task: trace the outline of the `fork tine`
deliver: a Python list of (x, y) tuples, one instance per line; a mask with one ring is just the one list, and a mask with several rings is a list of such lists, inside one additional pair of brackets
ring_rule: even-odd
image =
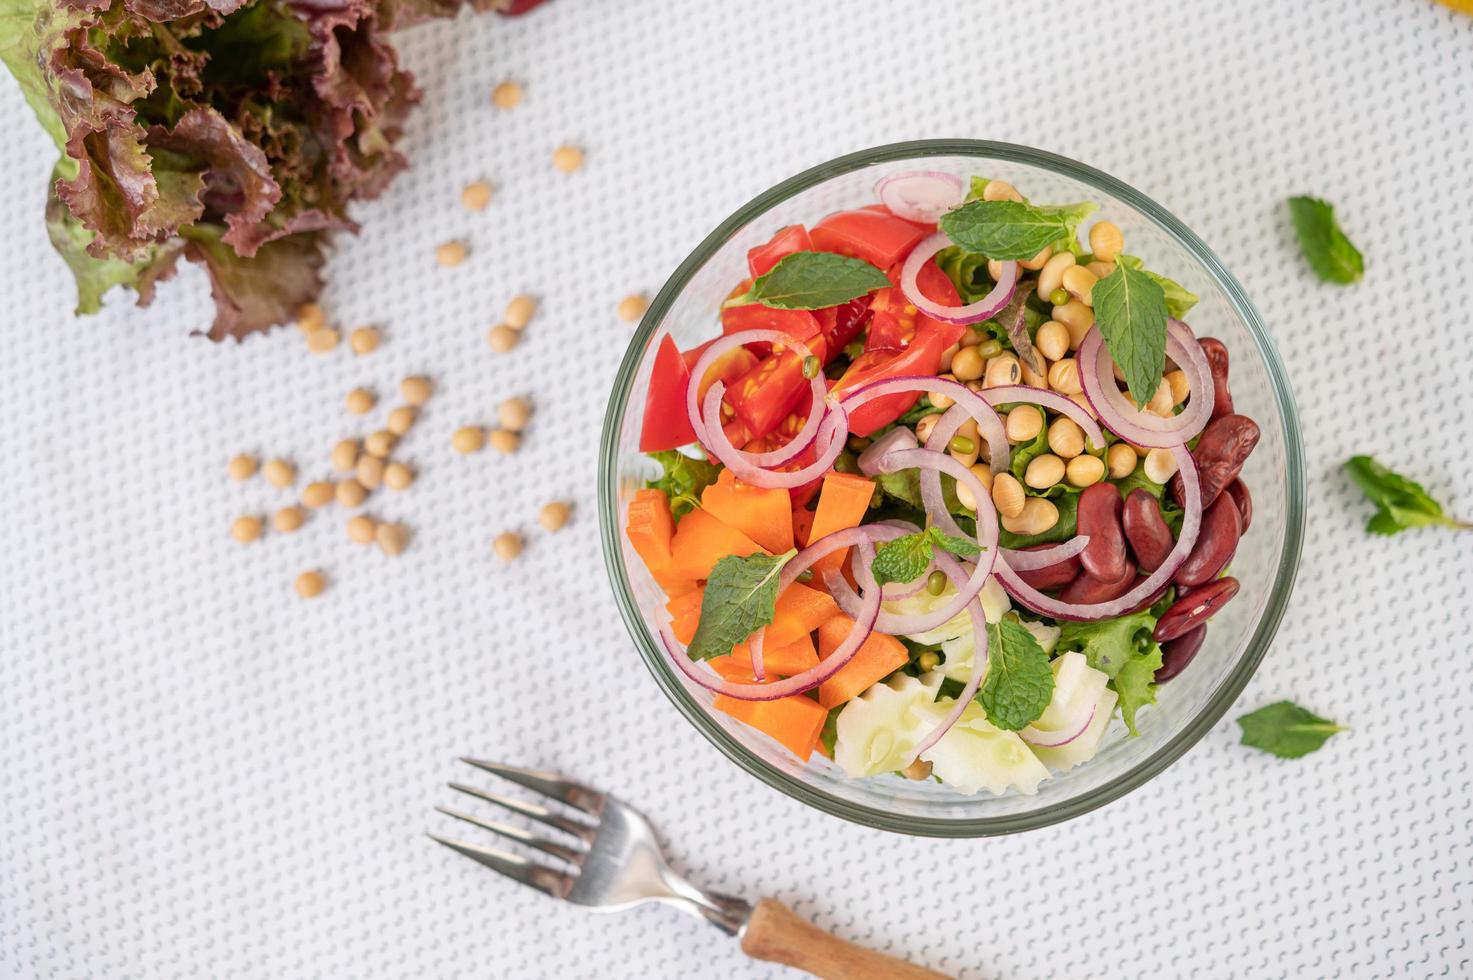
[(503, 807), (514, 812), (540, 821), (546, 824), (587, 841), (591, 840), (595, 833), (594, 829), (584, 824), (576, 822), (541, 805), (483, 790), (467, 784), (451, 781), (448, 785), (454, 790)]
[(594, 816), (601, 815), (605, 798), (601, 792), (564, 779), (555, 773), (521, 768), (493, 762), (466, 757), (461, 757), (462, 762), (521, 785)]
[(536, 835), (520, 827), (499, 821), (483, 819), (474, 815), (447, 807), (438, 805), (434, 808), (440, 813), (503, 836), (557, 857), (575, 865), (579, 865), (587, 852), (583, 850), (577, 850)]
[(574, 878), (553, 868), (501, 850), (452, 839), (443, 838), (433, 834), (427, 834), (432, 840), (508, 877), (557, 898), (566, 898), (573, 886)]

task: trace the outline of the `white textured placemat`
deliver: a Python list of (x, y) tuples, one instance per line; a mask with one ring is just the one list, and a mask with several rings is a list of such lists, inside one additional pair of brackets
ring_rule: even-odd
[[(190, 269), (144, 314), (116, 295), (102, 316), (73, 323), (67, 275), (45, 240), (39, 211), (53, 153), (10, 82), (0, 83), (4, 319), (0, 365), (0, 973), (29, 977), (777, 977), (706, 926), (662, 909), (598, 918), (509, 885), (424, 839), (464, 751), (568, 771), (616, 790), (652, 814), (695, 881), (745, 895), (776, 894), (839, 935), (970, 977), (1423, 977), (1473, 974), (1472, 672), (1473, 539), (1432, 531), (1376, 540), (1360, 531), (1367, 512), (1336, 466), (1362, 450), (1408, 470), (1465, 515), (1473, 511), (1469, 229), (1473, 227), (1473, 21), (1419, 0), (1087, 5), (556, 0), (532, 16), (431, 25), (401, 39), (427, 95), (406, 140), (415, 167), (361, 215), (366, 231), (337, 250), (326, 303), (342, 324), (382, 323), (387, 343), (372, 357), (308, 356), (295, 330), (219, 347), (187, 334), (207, 321), (204, 282)], [(1038, 145), (1100, 166), (1165, 204), (1219, 252), (1267, 317), (1295, 383), (1309, 460), (1310, 520), (1299, 586), (1274, 648), (1235, 711), (1168, 772), (1122, 800), (1075, 822), (1008, 839), (943, 842), (869, 832), (808, 809), (747, 778), (685, 724), (638, 664), (608, 594), (596, 541), (594, 453), (605, 393), (629, 332), (612, 311), (624, 293), (653, 289), (714, 223), (781, 177), (857, 147), (925, 136), (978, 136)], [(287, 494), (226, 480), (225, 460), (243, 449), (293, 457), (308, 477), (323, 473), (332, 440), (369, 428), (340, 410), (350, 386), (391, 387), (408, 371), (433, 374), (440, 389), (406, 444), (421, 481), (373, 508), (414, 528), (413, 546), (397, 561), (358, 551), (333, 513), (317, 513), (300, 533), (241, 548), (226, 533), (234, 515), (278, 506)], [(1367, 281), (1348, 290), (1319, 285), (1298, 258), (1281, 200), (1304, 190), (1332, 199), (1367, 256)], [(1312, 758), (1288, 764), (1238, 746), (1233, 714), (1287, 696), (1353, 727)], [(537, 412), (519, 456), (453, 457), (447, 435), (515, 392), (532, 396)], [(481, 338), (506, 299), (525, 288), (543, 296), (543, 311), (512, 354), (492, 356)], [(537, 506), (560, 495), (577, 501), (572, 526), (554, 537), (535, 529)], [(456, 201), (461, 183), (484, 175), (499, 187), (489, 211), (467, 216)], [(528, 530), (528, 551), (511, 567), (491, 557), (490, 537), (505, 526)], [(566, 178), (549, 167), (550, 150), (566, 140), (588, 147), (587, 170)], [(472, 259), (454, 271), (435, 267), (432, 246), (455, 235), (472, 242)], [(504, 75), (527, 83), (523, 107), (497, 114), (486, 93)], [(299, 602), (291, 579), (316, 564), (333, 580), (319, 601)]]

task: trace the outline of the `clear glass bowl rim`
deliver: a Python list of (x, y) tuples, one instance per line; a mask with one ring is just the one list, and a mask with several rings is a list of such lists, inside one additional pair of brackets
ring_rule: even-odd
[[(930, 139), (881, 145), (837, 157), (786, 179), (746, 203), (713, 230), (675, 270), (657, 294), (633, 336), (614, 381), (601, 437), (598, 480), (600, 533), (604, 560), (622, 618), (655, 682), (693, 726), (742, 769), (785, 794), (822, 811), (862, 825), (908, 835), (958, 838), (992, 836), (1036, 829), (1076, 817), (1121, 797), (1163, 771), (1213, 727), (1237, 698), (1267, 652), (1290, 597), (1300, 558), (1304, 526), (1305, 479), (1299, 421), (1283, 364), (1257, 310), (1214, 252), (1195, 234), (1159, 204), (1114, 177), (1072, 159), (1030, 147), (994, 141), (962, 139)], [(1047, 809), (1026, 814), (957, 820), (894, 813), (835, 797), (773, 767), (726, 733), (682, 685), (636, 604), (622, 558), (618, 504), (618, 436), (639, 362), (656, 328), (695, 272), (738, 230), (783, 201), (829, 178), (874, 164), (935, 156), (972, 156), (1006, 160), (1058, 173), (1101, 189), (1152, 219), (1200, 262), (1248, 328), (1262, 356), (1282, 420), (1287, 469), (1285, 538), (1269, 600), (1244, 651), (1201, 712), (1158, 750), (1131, 769), (1086, 794)]]

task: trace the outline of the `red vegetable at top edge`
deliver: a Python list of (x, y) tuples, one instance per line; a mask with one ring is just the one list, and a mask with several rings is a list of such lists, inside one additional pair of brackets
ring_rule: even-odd
[(679, 448), (695, 441), (696, 437), (689, 420), (686, 405), (686, 395), (690, 379), (689, 369), (671, 337), (667, 333), (661, 339), (651, 371), (639, 446), (641, 452), (647, 453)]

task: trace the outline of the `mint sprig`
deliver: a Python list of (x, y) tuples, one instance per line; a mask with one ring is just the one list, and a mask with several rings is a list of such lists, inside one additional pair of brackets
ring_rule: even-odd
[(884, 543), (877, 548), (875, 557), (871, 564), (871, 571), (880, 586), (893, 582), (900, 583), (911, 582), (924, 573), (934, 557), (934, 548), (939, 547), (956, 556), (970, 558), (980, 555), (981, 549), (977, 542), (947, 534), (933, 526), (920, 532), (900, 537)]
[(688, 456), (676, 450), (665, 450), (647, 455), (661, 465), (663, 472), (660, 478), (646, 482), (646, 488), (661, 490), (669, 498), (672, 515), (676, 521), (699, 504), (703, 490), (718, 479), (721, 468), (704, 459)]
[(1144, 405), (1152, 398), (1163, 376), (1165, 360), (1167, 307), (1163, 288), (1142, 270), (1118, 263), (1115, 271), (1094, 285), (1092, 299), (1096, 322), (1111, 356), (1124, 373), (1131, 397), (1137, 405)]
[(1077, 247), (1077, 224), (1097, 208), (1093, 203), (1059, 206), (1045, 206), (1016, 201), (989, 201), (975, 200), (942, 215), (938, 226), (954, 243), (967, 251), (999, 260), (1030, 260), (1046, 246), (1072, 242)]
[(782, 569), (795, 554), (795, 549), (779, 555), (753, 554), (749, 556), (727, 556), (718, 561), (710, 575), (702, 598), (699, 623), (687, 651), (692, 660), (704, 660), (730, 653), (735, 645), (744, 641), (755, 631), (773, 623)]
[(792, 310), (814, 310), (838, 305), (891, 285), (885, 273), (873, 265), (860, 259), (826, 252), (804, 251), (785, 256), (765, 274), (757, 278), (749, 291), (732, 303), (755, 303), (772, 308)]
[(1339, 284), (1349, 284), (1360, 280), (1363, 276), (1364, 262), (1362, 255), (1343, 232), (1335, 216), (1333, 206), (1322, 200), (1307, 196), (1297, 196), (1287, 199), (1290, 213), (1303, 253), (1316, 274), (1324, 281)]
[(1350, 458), (1344, 465), (1351, 478), (1378, 510), (1367, 522), (1367, 530), (1375, 534), (1391, 535), (1410, 528), (1422, 526), (1443, 526), (1459, 529), (1473, 529), (1473, 523), (1457, 520), (1446, 514), (1440, 504), (1417, 483), (1387, 468), (1368, 456), (1361, 455)]
[(1238, 718), (1237, 722), (1242, 730), (1242, 744), (1261, 749), (1283, 759), (1298, 758), (1319, 750), (1332, 735), (1347, 730), (1342, 726), (1318, 716), (1288, 700), (1271, 704)]
[(975, 698), (985, 711), (989, 722), (1001, 730), (1016, 731), (1025, 727), (1041, 715), (1052, 699), (1054, 684), (1049, 658), (1031, 632), (1019, 623), (1003, 621), (987, 627), (989, 644), (987, 673)]

